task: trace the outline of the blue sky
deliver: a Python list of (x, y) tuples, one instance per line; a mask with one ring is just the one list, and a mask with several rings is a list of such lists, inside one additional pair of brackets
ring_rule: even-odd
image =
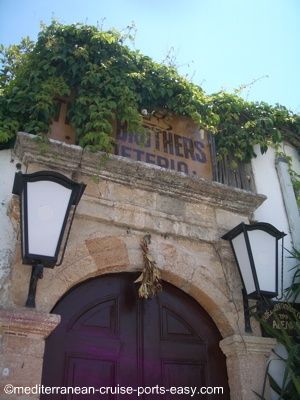
[(53, 17), (64, 23), (82, 22), (94, 25), (98, 22), (105, 30), (114, 27), (120, 30), (134, 22), (137, 29), (135, 47), (158, 62), (162, 62), (170, 51), (181, 74), (186, 75), (195, 83), (200, 85), (208, 94), (223, 89), (231, 91), (241, 86), (256, 81), (241, 93), (248, 100), (265, 101), (271, 104), (279, 103), (300, 114), (300, 0), (140, 0), (0, 0), (0, 43), (7, 45), (18, 42), (22, 36), (28, 36), (35, 39), (40, 29), (40, 22), (49, 23)]

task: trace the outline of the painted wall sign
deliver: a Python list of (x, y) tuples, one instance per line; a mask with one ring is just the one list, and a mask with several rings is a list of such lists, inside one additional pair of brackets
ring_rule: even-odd
[(57, 100), (57, 111), (55, 116), (49, 128), (49, 132), (48, 137), (52, 139), (58, 140), (70, 144), (75, 144), (75, 140), (76, 136), (75, 129), (70, 125), (67, 116), (68, 103), (69, 105), (68, 99), (63, 99), (61, 98)]
[[(296, 322), (300, 323), (300, 304), (294, 304), (281, 302), (277, 302), (270, 308), (264, 312), (261, 319), (274, 329), (277, 330), (285, 330), (289, 336), (293, 336), (293, 337), (297, 336), (297, 331), (296, 333), (295, 326)], [(264, 329), (263, 330), (264, 336), (268, 336)]]
[(211, 149), (207, 132), (203, 130), (199, 130), (194, 122), (190, 118), (175, 116), (170, 116), (157, 113), (148, 118), (144, 118), (144, 126), (147, 130), (146, 139), (143, 144), (138, 134), (134, 133), (130, 133), (119, 127), (116, 134), (116, 154), (125, 157), (155, 165), (187, 174), (212, 179), (212, 162)]

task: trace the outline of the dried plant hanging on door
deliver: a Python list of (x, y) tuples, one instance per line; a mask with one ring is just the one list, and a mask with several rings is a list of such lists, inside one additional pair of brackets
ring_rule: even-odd
[(139, 297), (147, 299), (152, 297), (158, 294), (162, 290), (161, 279), (161, 275), (159, 270), (154, 259), (149, 253), (149, 248), (148, 246), (151, 242), (151, 234), (146, 234), (141, 241), (140, 245), (143, 253), (143, 259), (144, 263), (143, 270), (140, 276), (136, 279), (135, 283), (141, 283), (138, 291)]

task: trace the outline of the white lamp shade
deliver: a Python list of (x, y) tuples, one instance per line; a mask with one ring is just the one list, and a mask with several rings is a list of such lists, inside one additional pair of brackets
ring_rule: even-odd
[(21, 210), (22, 250), (23, 263), (28, 264), (34, 264), (39, 263), (47, 267), (52, 267), (56, 264), (68, 218), (72, 205), (77, 205), (85, 188), (85, 185), (77, 183), (58, 173), (49, 171), (42, 171), (31, 174), (16, 173), (14, 182), (13, 193), (21, 196)]
[(222, 238), (230, 241), (237, 263), (245, 291), (249, 298), (258, 298), (262, 295), (271, 298), (277, 296), (278, 292), (278, 240), (285, 236), (285, 233), (279, 231), (273, 225), (266, 223), (259, 223), (248, 225), (242, 223), (234, 228)]
[(256, 288), (250, 260), (249, 255), (247, 249), (244, 233), (240, 233), (236, 238), (232, 239), (232, 244), (237, 261), (242, 279), (247, 295), (248, 295), (256, 291)]
[(28, 182), (27, 187), (27, 203), (28, 243), (28, 252), (31, 254), (42, 255), (50, 257), (54, 257), (57, 251), (57, 247), (70, 200), (72, 192), (72, 190), (52, 181), (39, 181), (35, 182)]
[(278, 263), (277, 238), (264, 231), (260, 230), (247, 231), (249, 240), (256, 272), (258, 282), (259, 286), (261, 292), (270, 293), (277, 293), (278, 289), (278, 276), (277, 267)]

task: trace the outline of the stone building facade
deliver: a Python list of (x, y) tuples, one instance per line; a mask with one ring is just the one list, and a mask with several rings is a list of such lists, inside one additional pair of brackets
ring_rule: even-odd
[(222, 235), (241, 222), (248, 222), (252, 214), (265, 200), (264, 196), (234, 188), (214, 182), (115, 156), (102, 160), (99, 154), (83, 151), (80, 147), (53, 141), (43, 151), (31, 135), (19, 133), (15, 150), (16, 156), (22, 165), (22, 170), (29, 173), (41, 170), (53, 170), (88, 185), (77, 209), (63, 264), (53, 269), (45, 269), (43, 278), (38, 283), (36, 302), (36, 309), (24, 308), (28, 290), (31, 268), (22, 264), (20, 253), (18, 199), (13, 197), (9, 206), (9, 215), (16, 234), (15, 253), (10, 270), (3, 278), (3, 287), (7, 288), (1, 292), (0, 327), (1, 334), (0, 351), (1, 399), (38, 399), (38, 395), (5, 395), (2, 388), (8, 384), (19, 386), (34, 386), (41, 383), (45, 340), (60, 322), (60, 316), (51, 312), (54, 306), (70, 289), (91, 278), (112, 274), (141, 271), (143, 263), (140, 241), (147, 232), (151, 235), (150, 252), (161, 272), (163, 281), (169, 282), (193, 298), (211, 317), (222, 337), (219, 345), (226, 357), (228, 380), (231, 400), (253, 400), (257, 398), (253, 391), (261, 393), (264, 381), (266, 362), (275, 343), (273, 339), (261, 337), (259, 326), (252, 320), (253, 334), (245, 334), (241, 283), (229, 243), (221, 239)]

